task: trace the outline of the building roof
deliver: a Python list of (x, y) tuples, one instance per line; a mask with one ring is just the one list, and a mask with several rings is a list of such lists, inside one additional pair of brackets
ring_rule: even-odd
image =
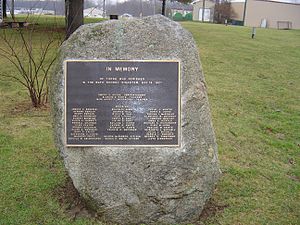
[(287, 0), (289, 1), (284, 1), (270, 0), (254, 0), (257, 1), (263, 1), (267, 2), (276, 3), (287, 4), (300, 5), (300, 2), (293, 1)]
[[(274, 3), (289, 4), (299, 5), (300, 4), (300, 0), (254, 0), (257, 1), (262, 1)], [(244, 0), (230, 0), (231, 3), (243, 3), (246, 1)], [(201, 0), (196, 0), (199, 1)]]
[(193, 10), (193, 6), (190, 4), (185, 4), (175, 1), (173, 2), (167, 2), (167, 7), (171, 9), (175, 9), (182, 10), (191, 11)]
[[(190, 3), (193, 5), (199, 2), (202, 2), (204, 0), (194, 0), (194, 1)], [(215, 2), (213, 0), (205, 0), (208, 1)]]

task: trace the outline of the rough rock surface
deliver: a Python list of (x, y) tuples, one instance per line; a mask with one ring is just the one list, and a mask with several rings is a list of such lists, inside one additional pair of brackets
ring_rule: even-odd
[[(56, 68), (51, 78), (51, 90), (52, 112), (56, 143), (63, 157), (65, 166), (76, 188), (87, 202), (100, 213), (104, 220), (122, 224), (152, 224), (177, 224), (191, 222), (197, 220), (206, 202), (210, 197), (220, 173), (217, 156), (217, 146), (211, 120), (203, 73), (199, 60), (198, 51), (191, 34), (182, 28), (179, 24), (161, 16), (153, 16), (140, 19), (132, 19), (120, 21), (107, 21), (102, 23), (85, 25), (78, 29), (62, 46)], [(64, 87), (63, 62), (68, 59), (179, 59), (181, 63), (181, 102), (182, 106), (181, 125), (181, 147), (65, 147), (64, 132)]]

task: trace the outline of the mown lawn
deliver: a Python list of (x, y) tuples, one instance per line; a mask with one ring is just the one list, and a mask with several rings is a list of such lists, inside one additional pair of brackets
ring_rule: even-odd
[[(183, 26), (192, 32), (198, 46), (205, 74), (215, 130), (219, 147), (219, 157), (223, 174), (212, 199), (216, 206), (227, 206), (222, 210), (205, 220), (205, 224), (300, 224), (300, 71), (300, 31), (257, 30), (257, 38), (250, 39), (251, 28), (225, 26), (184, 21)], [(15, 83), (0, 79), (0, 224), (98, 224), (94, 219), (84, 218), (73, 220), (65, 211), (69, 205), (60, 206), (57, 193), (58, 187), (65, 185), (66, 177), (62, 162), (53, 144), (49, 108), (31, 109), (29, 100), (23, 87)], [(37, 26), (42, 28), (36, 40), (42, 40), (46, 33), (44, 28), (52, 24), (62, 29), (63, 19), (59, 17), (55, 23), (51, 17), (40, 19)], [(0, 56), (0, 72), (16, 73), (15, 69)]]
[(250, 38), (251, 28), (193, 23), (183, 23), (184, 27), (192, 32), (198, 45), (208, 88), (209, 97), (219, 150), (219, 157), (223, 172), (223, 176), (215, 194), (215, 201), (229, 206), (223, 212), (210, 219), (213, 224), (300, 224), (300, 218), (300, 106), (300, 30), (294, 31), (265, 30), (260, 28), (255, 39)]

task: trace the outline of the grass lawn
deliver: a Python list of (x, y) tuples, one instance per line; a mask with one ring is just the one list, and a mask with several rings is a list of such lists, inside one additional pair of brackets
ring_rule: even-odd
[[(207, 84), (210, 103), (219, 149), (219, 158), (223, 174), (213, 197), (213, 204), (218, 208), (226, 207), (206, 219), (204, 224), (300, 224), (300, 30), (285, 31), (257, 29), (256, 39), (250, 39), (251, 28), (226, 26), (191, 22), (182, 22), (184, 27), (191, 31), (198, 45)], [(66, 212), (69, 204), (60, 205), (57, 191), (67, 180), (62, 162), (53, 143), (49, 108), (32, 109), (24, 88), (17, 84), (0, 79), (0, 224), (99, 224), (94, 219), (84, 218), (74, 219)], [(0, 56), (0, 72), (16, 73), (16, 70)], [(39, 20), (37, 27), (43, 28), (51, 24), (57, 24), (50, 16)], [(39, 40), (43, 39), (45, 32), (42, 28), (38, 35)], [(63, 19), (58, 17), (58, 28), (62, 28)]]
[(212, 223), (223, 224), (300, 224), (300, 97), (300, 30), (290, 31), (267, 29), (258, 29), (256, 39), (250, 39), (251, 28), (194, 23), (183, 23), (184, 27), (192, 32), (198, 45), (208, 88), (209, 97), (219, 150), (219, 157), (223, 173), (223, 177), (217, 188), (214, 198), (217, 202), (229, 205), (223, 212), (210, 219)]

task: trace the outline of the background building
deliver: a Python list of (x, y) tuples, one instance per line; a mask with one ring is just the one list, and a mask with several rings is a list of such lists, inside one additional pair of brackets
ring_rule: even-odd
[(232, 17), (233, 23), (236, 21), (243, 21), (245, 26), (256, 27), (278, 28), (281, 29), (300, 29), (300, 4), (294, 3), (280, 2), (268, 0), (247, 0), (244, 2), (232, 2), (231, 6), (234, 12), (234, 16)]
[[(196, 0), (191, 3), (193, 6), (193, 19), (194, 21), (198, 21), (213, 22), (214, 14), (215, 2), (211, 0), (204, 0), (204, 8), (203, 5), (203, 0)], [(204, 9), (204, 14), (203, 11), (203, 7)], [(203, 21), (202, 19), (203, 16)]]
[(84, 17), (90, 17), (99, 18), (103, 18), (104, 16), (104, 12), (100, 7), (100, 9), (96, 7), (92, 7), (90, 8), (84, 9)]
[(167, 7), (167, 13), (168, 17), (172, 18), (175, 20), (192, 20), (192, 18), (193, 6), (190, 4), (184, 4), (177, 1), (167, 1), (166, 5)]

